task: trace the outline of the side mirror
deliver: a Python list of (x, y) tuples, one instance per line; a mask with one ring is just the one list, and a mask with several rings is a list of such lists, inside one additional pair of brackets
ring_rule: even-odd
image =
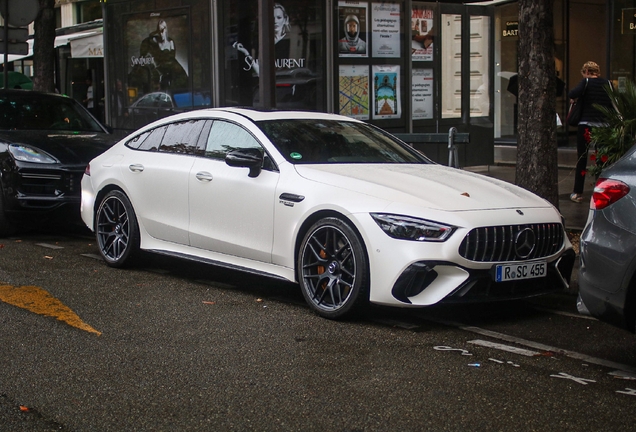
[(253, 178), (258, 176), (260, 173), (262, 168), (264, 157), (262, 151), (256, 148), (246, 148), (231, 151), (226, 156), (225, 160), (226, 164), (232, 167), (244, 167), (250, 169), (248, 176)]

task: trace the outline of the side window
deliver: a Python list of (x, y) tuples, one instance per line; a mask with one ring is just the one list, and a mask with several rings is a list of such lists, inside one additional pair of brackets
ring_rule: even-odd
[(141, 134), (136, 136), (127, 142), (125, 145), (130, 148), (135, 149), (139, 149), (143, 142), (147, 139), (151, 132), (145, 132)]
[(176, 122), (169, 125), (163, 137), (159, 151), (164, 152), (195, 155), (200, 153), (197, 149), (197, 144), (202, 130), (205, 124), (205, 120), (187, 120), (189, 121)]
[(148, 131), (137, 136), (133, 138), (126, 143), (126, 146), (133, 149), (149, 151), (157, 151), (164, 135), (166, 130), (165, 126)]
[(239, 126), (229, 122), (219, 120), (215, 120), (212, 125), (208, 138), (205, 150), (205, 157), (224, 160), (228, 152), (239, 149), (253, 148), (262, 149), (260, 143), (246, 130)]

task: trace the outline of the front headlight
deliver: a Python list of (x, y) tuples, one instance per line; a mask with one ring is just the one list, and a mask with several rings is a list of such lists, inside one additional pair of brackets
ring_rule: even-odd
[(399, 239), (417, 241), (425, 241), (442, 242), (449, 238), (454, 231), (455, 227), (431, 221), (399, 215), (387, 214), (371, 213), (371, 216), (384, 232), (392, 238)]
[(9, 151), (14, 158), (19, 161), (36, 163), (51, 164), (58, 162), (51, 156), (41, 150), (29, 146), (14, 144), (9, 145)]

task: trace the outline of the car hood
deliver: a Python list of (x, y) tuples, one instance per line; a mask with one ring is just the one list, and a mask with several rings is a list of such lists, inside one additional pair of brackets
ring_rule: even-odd
[(339, 164), (337, 165), (295, 165), (297, 172), (306, 179), (338, 188), (371, 196), (390, 202), (396, 202), (449, 211), (468, 211), (481, 209), (536, 208), (548, 208), (553, 207), (547, 201), (524, 189), (509, 183), (463, 170), (432, 164)]
[(63, 164), (85, 164), (95, 157), (103, 152), (114, 144), (117, 140), (114, 136), (106, 133), (92, 132), (50, 131), (0, 131), (0, 141), (9, 144), (23, 144), (32, 146), (44, 151), (57, 159)]

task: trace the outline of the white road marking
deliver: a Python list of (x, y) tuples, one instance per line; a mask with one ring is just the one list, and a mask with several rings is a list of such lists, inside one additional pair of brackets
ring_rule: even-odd
[(594, 357), (572, 351), (567, 350), (512, 336), (471, 326), (466, 326), (462, 324), (450, 321), (442, 320), (434, 320), (435, 322), (458, 328), (462, 330), (478, 334), (500, 340), (536, 349), (542, 352), (551, 352), (563, 355), (567, 357), (625, 372), (636, 374), (636, 367)]
[(569, 317), (589, 320), (598, 321), (598, 319), (594, 317), (586, 315), (555, 310), (553, 309), (544, 308), (535, 306), (532, 306), (533, 309), (540, 311), (554, 314)]
[(458, 348), (454, 348), (447, 346), (436, 346), (435, 345), (434, 350), (443, 351), (457, 351), (461, 353), (461, 355), (466, 356), (472, 356), (472, 355), (469, 351), (462, 349)]
[(573, 381), (583, 385), (587, 385), (589, 383), (596, 383), (596, 381), (594, 380), (577, 377), (571, 375), (563, 372), (558, 373), (560, 374), (554, 375), (555, 374), (549, 376), (551, 377), (566, 379), (569, 379)]
[(56, 245), (44, 243), (38, 243), (35, 245), (42, 247), (55, 250), (64, 249), (64, 247)]
[(619, 393), (628, 395), (632, 396), (636, 396), (636, 389), (626, 388), (625, 391), (616, 391), (616, 393)]
[(631, 373), (618, 370), (616, 371), (610, 372), (609, 375), (613, 376), (618, 379), (631, 380), (632, 380), (636, 381), (636, 373)]
[(472, 340), (467, 343), (492, 348), (525, 356), (532, 357), (539, 355), (541, 353), (534, 351), (532, 351), (521, 348), (511, 346), (482, 340)]

